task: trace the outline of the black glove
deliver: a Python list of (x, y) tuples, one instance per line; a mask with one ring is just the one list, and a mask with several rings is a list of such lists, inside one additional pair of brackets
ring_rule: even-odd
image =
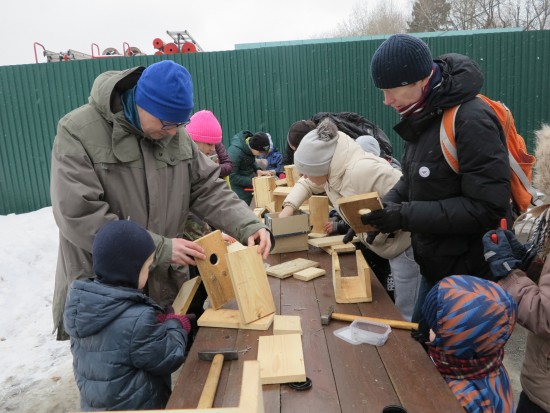
[(372, 244), (374, 241), (377, 235), (381, 233), (378, 231), (370, 231), (372, 232), (367, 232), (367, 235), (366, 240), (367, 244)]
[[(485, 254), (485, 259), (489, 264), (492, 273), (495, 278), (500, 279), (506, 277), (513, 269), (520, 268), (522, 263), (522, 258), (525, 254), (525, 248), (516, 240), (514, 235), (509, 231), (501, 229), (488, 231), (484, 236), (482, 240)], [(496, 234), (496, 243), (493, 239), (493, 234)]]
[(402, 228), (401, 207), (403, 205), (390, 202), (385, 204), (383, 209), (377, 210), (361, 216), (362, 223), (366, 225), (371, 225), (377, 228), (381, 233), (392, 233)]
[(343, 238), (343, 243), (346, 244), (352, 241), (356, 234), (354, 230), (351, 228), (349, 228), (349, 229)]

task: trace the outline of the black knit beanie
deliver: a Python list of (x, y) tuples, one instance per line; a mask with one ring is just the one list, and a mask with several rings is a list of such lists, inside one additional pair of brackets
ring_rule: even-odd
[(145, 229), (135, 222), (127, 220), (108, 221), (98, 232), (95, 237), (92, 248), (93, 270), (99, 280), (108, 284), (133, 288), (138, 288), (139, 274), (145, 262), (155, 250), (155, 245), (151, 236)]
[(260, 152), (269, 152), (270, 148), (270, 143), (269, 138), (267, 134), (263, 132), (256, 132), (253, 136), (249, 138), (248, 143), (249, 147)]
[(426, 43), (416, 37), (405, 34), (398, 34), (390, 37), (381, 44), (374, 54), (371, 63), (371, 70), (372, 78), (376, 87), (380, 89), (390, 89), (410, 84), (423, 79), (429, 76), (431, 72), (433, 63), (431, 52)]

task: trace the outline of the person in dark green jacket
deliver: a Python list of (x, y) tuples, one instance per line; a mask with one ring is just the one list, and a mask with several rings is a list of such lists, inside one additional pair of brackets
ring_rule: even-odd
[(245, 191), (245, 188), (252, 189), (252, 178), (255, 176), (268, 176), (272, 174), (268, 171), (263, 171), (256, 162), (256, 156), (268, 153), (270, 148), (269, 138), (265, 132), (258, 132), (253, 135), (250, 131), (244, 130), (237, 133), (232, 139), (228, 151), (233, 167), (232, 173), (230, 175), (230, 182), (232, 190), (237, 194), (239, 198), (249, 204), (252, 199), (252, 191)]

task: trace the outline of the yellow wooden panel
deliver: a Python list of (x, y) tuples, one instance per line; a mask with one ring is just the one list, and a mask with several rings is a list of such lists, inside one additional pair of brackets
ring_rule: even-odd
[(273, 322), (274, 314), (271, 314), (247, 324), (242, 323), (239, 310), (231, 309), (220, 309), (216, 310), (212, 309), (206, 309), (197, 322), (199, 326), (204, 327), (227, 328), (257, 330), (264, 331), (269, 329)]
[(272, 294), (261, 255), (258, 254), (256, 245), (242, 250), (231, 252), (226, 255), (233, 288), (240, 312), (242, 323), (249, 323), (270, 314), (275, 313), (275, 307)]
[(205, 250), (206, 260), (201, 260), (197, 259), (196, 262), (203, 282), (207, 291), (211, 305), (216, 309), (236, 298), (235, 297), (226, 259), (227, 253), (227, 247), (223, 240), (221, 232), (217, 230), (195, 241), (199, 245)]
[(259, 337), (258, 354), (258, 360), (260, 363), (260, 376), (262, 384), (270, 384), (294, 382), (302, 382), (306, 380), (306, 377), (302, 346), (301, 335), (297, 334), (285, 334), (281, 335), (276, 335)]
[(312, 267), (293, 273), (293, 277), (299, 280), (304, 281), (309, 281), (318, 277), (322, 276), (326, 274), (325, 270), (321, 268), (317, 268)]
[(273, 325), (273, 335), (286, 334), (302, 334), (301, 321), (300, 316), (280, 315), (275, 315)]
[(370, 211), (381, 209), (382, 205), (377, 192), (372, 192), (370, 193), (362, 194), (340, 198), (338, 201), (338, 205), (342, 216), (358, 235), (360, 233), (373, 231), (376, 229), (369, 225), (364, 225), (361, 221), (361, 215)]
[(200, 285), (201, 281), (201, 277), (194, 277), (183, 284), (174, 301), (172, 305), (173, 309), (176, 314), (186, 314), (188, 309), (197, 290)]
[(283, 279), (289, 277), (294, 273), (301, 270), (311, 267), (318, 267), (319, 263), (315, 261), (309, 260), (302, 258), (298, 258), (296, 259), (284, 262), (283, 263), (268, 267), (266, 270), (267, 275), (274, 276), (274, 277)]

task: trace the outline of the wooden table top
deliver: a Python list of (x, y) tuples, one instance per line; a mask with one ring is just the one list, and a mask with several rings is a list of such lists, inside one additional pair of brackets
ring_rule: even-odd
[[(309, 251), (271, 255), (267, 261), (272, 265), (298, 258), (305, 258), (318, 261), (328, 274), (308, 282), (297, 280), (292, 277), (281, 279), (268, 276), (278, 315), (300, 315), (303, 333), (302, 338), (306, 374), (312, 381), (312, 389), (305, 391), (296, 391), (283, 384), (263, 385), (265, 413), (286, 412), (313, 412), (317, 413), (356, 412), (380, 413), (386, 405), (401, 405), (410, 413), (463, 413), (464, 411), (420, 344), (410, 336), (410, 331), (393, 329), (386, 343), (379, 347), (366, 344), (352, 345), (335, 336), (333, 331), (350, 323), (334, 320), (327, 326), (322, 326), (320, 317), (331, 304), (337, 312), (400, 320), (401, 315), (375, 276), (371, 277), (373, 299), (372, 303), (348, 304), (335, 304), (332, 280), (331, 257), (321, 249), (311, 247)], [(224, 363), (213, 407), (237, 407), (239, 403), (243, 361), (257, 359), (258, 337), (272, 334), (272, 328), (262, 331), (201, 327), (175, 384), (167, 409), (196, 408), (211, 363), (198, 360), (198, 351), (214, 349), (235, 349), (240, 351), (239, 360)], [(339, 258), (343, 274), (356, 274), (355, 254), (340, 254)]]

